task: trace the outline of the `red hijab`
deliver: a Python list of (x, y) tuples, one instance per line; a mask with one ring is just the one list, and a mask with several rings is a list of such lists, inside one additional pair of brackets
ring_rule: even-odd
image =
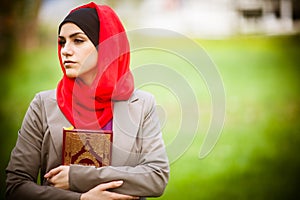
[(83, 82), (73, 79), (67, 77), (60, 53), (61, 49), (61, 45), (58, 45), (58, 52), (60, 64), (64, 74), (57, 87), (57, 102), (59, 107), (65, 116), (75, 128), (86, 129), (100, 129), (112, 120), (113, 115), (112, 106), (113, 106), (112, 102), (115, 101), (128, 100), (130, 97), (134, 89), (133, 77), (129, 69), (130, 57), (130, 52), (129, 43), (123, 26), (118, 17), (110, 7), (96, 4), (92, 2), (91, 3), (78, 7), (71, 11), (72, 12), (81, 8), (95, 8), (97, 12), (100, 23), (98, 54), (98, 73), (94, 81), (91, 86), (87, 86)]

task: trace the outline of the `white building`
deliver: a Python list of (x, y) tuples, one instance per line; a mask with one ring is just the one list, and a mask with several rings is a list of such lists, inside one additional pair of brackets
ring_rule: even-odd
[[(127, 30), (142, 28), (162, 28), (171, 30), (194, 37), (209, 37), (209, 38), (229, 36), (239, 34), (287, 34), (299, 31), (292, 19), (292, 0), (134, 0), (118, 1), (100, 0), (95, 2), (111, 4), (109, 3), (113, 2), (113, 7), (125, 23)], [(87, 0), (68, 1), (54, 0), (47, 0), (43, 5), (41, 13), (41, 19), (44, 20), (54, 19), (56, 24), (64, 17), (66, 10), (72, 8), (77, 4), (90, 2)]]

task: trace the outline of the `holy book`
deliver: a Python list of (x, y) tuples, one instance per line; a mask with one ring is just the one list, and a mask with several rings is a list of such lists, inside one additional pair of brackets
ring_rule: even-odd
[(100, 167), (105, 166), (109, 166), (111, 162), (112, 144), (112, 131), (96, 130), (69, 129), (64, 128), (63, 132), (62, 161), (63, 165), (78, 164), (83, 165)]

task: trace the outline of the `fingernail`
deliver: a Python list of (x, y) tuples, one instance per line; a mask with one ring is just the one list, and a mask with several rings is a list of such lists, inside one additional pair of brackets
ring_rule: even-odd
[(122, 185), (123, 183), (123, 181), (121, 179), (120, 181), (116, 181), (117, 186), (118, 185)]

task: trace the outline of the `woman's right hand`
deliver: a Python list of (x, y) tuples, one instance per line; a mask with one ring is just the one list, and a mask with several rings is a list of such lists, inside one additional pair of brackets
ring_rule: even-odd
[(121, 194), (113, 192), (107, 191), (109, 189), (120, 187), (123, 183), (123, 181), (111, 181), (113, 182), (104, 183), (97, 186), (87, 192), (82, 194), (80, 200), (114, 200), (116, 199), (121, 200), (125, 200), (138, 199), (140, 198), (128, 195)]

